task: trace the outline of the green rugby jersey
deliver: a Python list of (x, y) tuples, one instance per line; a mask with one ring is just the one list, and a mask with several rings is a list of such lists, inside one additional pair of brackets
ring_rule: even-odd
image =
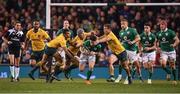
[[(146, 34), (144, 31), (140, 36), (141, 39), (140, 42), (142, 45), (143, 49), (146, 47), (150, 47), (154, 46), (154, 43), (156, 39), (156, 36), (152, 33)], [(155, 51), (156, 50), (152, 50), (148, 51), (143, 50), (144, 53), (147, 53)]]
[(83, 46), (84, 48), (90, 51), (98, 52), (101, 51), (102, 47), (101, 44), (93, 45), (91, 45), (91, 40), (86, 40), (85, 42), (84, 40)]
[(126, 50), (135, 51), (137, 51), (137, 47), (136, 49), (137, 44), (131, 44), (133, 45), (128, 44), (128, 41), (133, 41), (135, 38), (137, 34), (138, 36), (138, 34), (135, 28), (132, 28), (128, 27), (128, 28), (124, 30), (123, 28), (119, 33), (120, 40), (123, 44), (123, 46), (124, 46)]
[(159, 31), (157, 34), (157, 38), (159, 42), (159, 45), (162, 51), (166, 51), (167, 52), (176, 50), (170, 45), (174, 43), (174, 39), (176, 36), (175, 32), (173, 30), (169, 29), (165, 30), (167, 31)]

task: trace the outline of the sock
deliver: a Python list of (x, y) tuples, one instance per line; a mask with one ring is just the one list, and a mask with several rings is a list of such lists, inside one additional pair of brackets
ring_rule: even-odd
[(35, 71), (41, 67), (38, 66), (37, 66), (33, 67), (34, 68), (30, 71), (33, 75)]
[(87, 80), (89, 80), (91, 76), (92, 72), (92, 70), (89, 70), (87, 73)]
[(152, 71), (150, 70), (148, 70), (149, 75), (148, 79), (151, 79), (152, 77)]
[(119, 65), (119, 75), (123, 74), (122, 73), (122, 67), (123, 66)]
[(132, 77), (134, 77), (136, 72), (136, 68), (134, 66), (131, 70)]
[(69, 68), (70, 71), (73, 69), (77, 68), (79, 66), (75, 65), (71, 65)]
[(57, 76), (63, 71), (59, 69), (59, 66), (55, 66), (54, 72), (54, 76)]
[(170, 70), (166, 67), (162, 69), (166, 71), (165, 72), (168, 74), (171, 74)]
[(172, 73), (175, 81), (176, 81), (176, 69), (172, 69)]
[(110, 75), (110, 77), (114, 77), (114, 75)]
[(14, 78), (15, 77), (14, 72), (15, 74), (14, 70), (14, 66), (12, 65), (10, 65), (10, 72), (12, 77)]
[(19, 72), (20, 70), (19, 66), (16, 66), (15, 69), (15, 78), (16, 80), (19, 76)]

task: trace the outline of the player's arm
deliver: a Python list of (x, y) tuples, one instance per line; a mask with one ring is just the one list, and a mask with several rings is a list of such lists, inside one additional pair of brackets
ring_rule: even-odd
[(2, 38), (5, 43), (7, 44), (11, 44), (12, 42), (8, 40), (8, 38), (9, 32), (7, 32)]
[(62, 47), (62, 48), (65, 52), (71, 59), (76, 61), (76, 59), (69, 51), (66, 47)]
[(24, 47), (24, 51), (26, 51), (30, 43), (30, 40), (27, 38), (25, 38)]
[(156, 50), (157, 46), (157, 39), (155, 39), (155, 40), (152, 47), (147, 47), (144, 49), (148, 51), (149, 50)]
[(180, 42), (178, 37), (176, 36), (175, 35), (174, 41), (176, 41), (172, 44), (172, 48), (173, 46), (175, 48), (179, 43)]
[(139, 40), (140, 42), (140, 36), (138, 35), (136, 35), (134, 41), (133, 39), (132, 44), (134, 44), (138, 42)]
[(107, 36), (105, 37), (104, 37), (100, 39), (99, 39), (93, 43), (95, 44), (93, 45), (96, 45), (100, 43), (108, 42), (108, 41), (112, 40), (112, 38)]

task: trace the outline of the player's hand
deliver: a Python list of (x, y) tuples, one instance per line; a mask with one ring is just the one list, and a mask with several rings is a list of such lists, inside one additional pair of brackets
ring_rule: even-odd
[(90, 55), (95, 55), (96, 53), (92, 51), (91, 50)]
[(174, 48), (175, 48), (174, 44), (169, 45)]
[(8, 41), (8, 44), (12, 44), (12, 42), (10, 41)]
[(157, 53), (160, 53), (161, 51), (160, 47), (157, 47)]
[(149, 47), (145, 47), (144, 49), (145, 51), (149, 51), (151, 49)]
[(93, 45), (96, 45), (100, 42), (97, 40), (92, 42)]
[(130, 45), (133, 45), (135, 43), (132, 41), (128, 41), (129, 46)]

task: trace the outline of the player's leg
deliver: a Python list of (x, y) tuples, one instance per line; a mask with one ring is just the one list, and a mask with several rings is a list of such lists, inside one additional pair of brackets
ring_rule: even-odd
[(131, 72), (132, 74), (135, 73), (135, 69), (137, 71), (139, 78), (141, 81), (142, 83), (143, 81), (141, 73), (141, 69), (140, 64), (138, 60), (138, 55), (136, 51), (127, 51), (129, 52), (128, 55), (130, 59), (130, 62), (134, 62), (133, 63), (134, 66), (131, 66)]
[(35, 79), (33, 76), (35, 71), (39, 69), (40, 67), (39, 62), (41, 61), (44, 51), (32, 51), (31, 57), (30, 60), (30, 65), (32, 66), (32, 70), (28, 73), (29, 77), (33, 79), (34, 81)]
[(122, 65), (126, 72), (128, 76), (128, 84), (132, 84), (132, 80), (130, 70), (128, 64), (129, 66), (129, 62), (127, 57), (127, 53), (128, 52), (124, 51), (117, 56), (118, 58), (118, 60), (120, 60)]
[(9, 50), (8, 55), (10, 62), (10, 68), (11, 78), (11, 82), (13, 82), (15, 77), (15, 71), (14, 58), (15, 58), (14, 53), (14, 48), (13, 50), (14, 47), (9, 46), (8, 48)]
[(15, 72), (14, 59), (14, 54), (9, 53), (8, 57), (9, 55), (10, 64), (10, 68), (11, 78), (11, 82), (13, 82), (15, 77)]
[(14, 68), (15, 72), (15, 78), (14, 76), (15, 81), (19, 81), (19, 76), (20, 68), (19, 63), (20, 63), (21, 49), (20, 48), (16, 48), (14, 52), (14, 57), (15, 69)]
[(155, 62), (156, 58), (156, 52), (150, 52), (152, 53), (148, 53), (148, 62), (149, 60), (148, 65), (148, 70), (149, 74), (148, 79), (148, 84), (151, 84), (152, 83), (151, 79), (153, 74), (153, 66)]
[(83, 72), (85, 68), (86, 64), (88, 61), (88, 56), (83, 54), (81, 54), (80, 57), (79, 70), (81, 72)]
[(174, 51), (169, 53), (169, 57), (170, 61), (169, 59), (170, 66), (172, 70), (173, 80), (173, 84), (176, 85), (177, 83), (176, 79), (177, 81), (176, 76), (176, 63), (175, 65), (176, 59), (176, 52)]
[(114, 66), (113, 65), (117, 59), (116, 56), (115, 57), (112, 53), (108, 58), (109, 68), (109, 72), (110, 76), (107, 80), (107, 82), (114, 82), (115, 81), (114, 74)]
[(91, 76), (94, 68), (96, 58), (95, 55), (91, 55), (90, 57), (89, 55), (88, 61), (89, 69), (87, 73), (86, 85), (87, 84), (91, 84), (90, 79)]
[(167, 64), (168, 56), (167, 52), (161, 52), (160, 57), (160, 62), (163, 69), (167, 74), (167, 77), (166, 77), (168, 81), (170, 80), (170, 76), (171, 72), (170, 71), (167, 67), (166, 64)]
[(54, 70), (55, 71), (51, 73), (50, 83), (53, 83), (51, 82), (55, 79), (59, 81), (61, 80), (57, 77), (57, 76), (64, 71), (65, 66), (65, 62), (64, 62), (62, 57), (60, 56), (58, 52), (57, 52), (53, 55), (57, 63), (56, 64)]

